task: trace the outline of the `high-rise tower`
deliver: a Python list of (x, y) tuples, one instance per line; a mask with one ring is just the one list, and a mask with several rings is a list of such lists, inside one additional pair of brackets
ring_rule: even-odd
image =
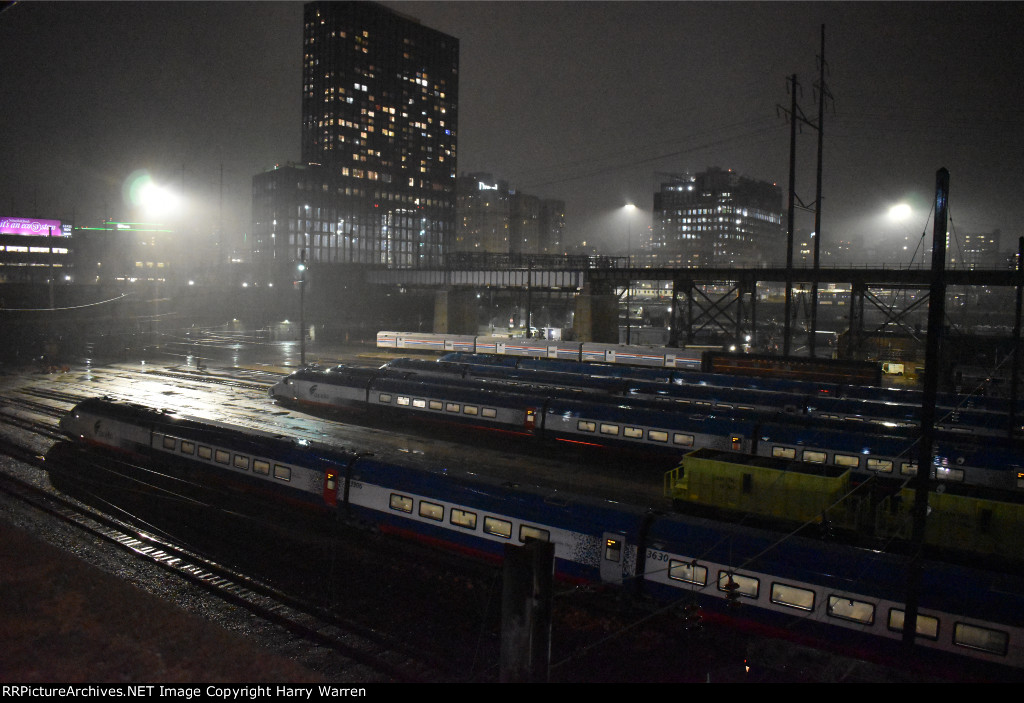
[(304, 6), (304, 32), (301, 163), (274, 169), (254, 178), (254, 260), (282, 262), (304, 258), (311, 263), (357, 263), (404, 267), (440, 266), (454, 232), (455, 210), (459, 41), (378, 4), (366, 2), (312, 2)]

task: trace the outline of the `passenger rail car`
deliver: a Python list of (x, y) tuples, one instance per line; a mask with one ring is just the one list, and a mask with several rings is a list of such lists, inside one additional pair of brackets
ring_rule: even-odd
[[(669, 383), (621, 377), (608, 377), (463, 362), (433, 361), (403, 358), (389, 361), (381, 368), (426, 377), (473, 379), (514, 388), (535, 385), (564, 391), (574, 389), (594, 391), (630, 399), (660, 400), (707, 411), (730, 412), (735, 410), (802, 415), (824, 419), (870, 422), (889, 427), (914, 427), (920, 424), (920, 405), (853, 398), (842, 398), (830, 393), (810, 392), (791, 392), (741, 388), (697, 382)], [(994, 412), (953, 407), (939, 407), (937, 429), (1007, 437), (1008, 416)]]
[[(484, 429), (508, 431), (543, 440), (631, 451), (675, 461), (684, 452), (703, 447), (726, 449), (843, 467), (861, 474), (905, 478), (917, 472), (917, 460), (913, 450), (918, 434), (910, 429), (799, 416), (694, 407), (637, 398), (623, 399), (598, 392), (527, 385), (512, 387), (478, 379), (418, 377), (397, 369), (357, 370), (342, 366), (327, 370), (307, 368), (292, 374), (270, 388), (270, 396), (278, 400), (381, 412), (394, 417), (467, 425)], [(932, 474), (940, 479), (1010, 490), (1024, 489), (1024, 474), (1018, 443), (1003, 438), (937, 433)]]
[(697, 370), (701, 368), (701, 352), (651, 347), (521, 338), (481, 337), (458, 335), (380, 331), (377, 335), (377, 347), (418, 351), (459, 352), (500, 355), (512, 358), (522, 357), (592, 362), (602, 362), (652, 367), (687, 368)]
[[(533, 371), (558, 372), (593, 378), (610, 378), (687, 386), (703, 386), (748, 391), (774, 392), (806, 396), (809, 402), (811, 398), (857, 400), (920, 407), (923, 401), (923, 393), (917, 389), (879, 387), (751, 376), (739, 376), (683, 370), (618, 366), (611, 364), (556, 361), (543, 359), (513, 358), (490, 355), (453, 352), (440, 356), (437, 362), (503, 368), (512, 366), (517, 372), (526, 373)], [(982, 396), (939, 393), (936, 405), (949, 411), (972, 411), (1008, 414), (1011, 407), (1007, 399)], [(1018, 414), (1024, 415), (1024, 403), (1019, 403)]]
[[(563, 580), (621, 585), (669, 604), (695, 604), (716, 617), (771, 628), (775, 635), (827, 642), (899, 666), (904, 655), (900, 639), (905, 612), (905, 560), (893, 555), (707, 519), (659, 513), (618, 503), (493, 482), (411, 457), (361, 456), (341, 449), (307, 445), (285, 438), (172, 415), (136, 405), (91, 400), (80, 403), (60, 421), (63, 432), (76, 442), (190, 467), (210, 480), (248, 488), (257, 483), (286, 502), (316, 506), (393, 534), (499, 561), (505, 547), (536, 539), (554, 543), (556, 575)], [(916, 631), (920, 651), (941, 658), (939, 670), (949, 674), (959, 661), (995, 663), (999, 677), (1015, 678), (1024, 673), (1024, 579), (1018, 576), (959, 565), (925, 562)]]

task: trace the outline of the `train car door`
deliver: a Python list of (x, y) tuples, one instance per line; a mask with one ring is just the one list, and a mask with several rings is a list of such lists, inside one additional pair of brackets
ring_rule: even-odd
[(338, 479), (338, 472), (333, 469), (327, 469), (325, 472), (323, 488), (323, 497), (325, 504), (332, 507), (336, 505), (337, 501)]
[(602, 550), (600, 562), (600, 574), (602, 582), (621, 583), (623, 579), (623, 563), (626, 547), (625, 537), (620, 534), (605, 532), (602, 538)]

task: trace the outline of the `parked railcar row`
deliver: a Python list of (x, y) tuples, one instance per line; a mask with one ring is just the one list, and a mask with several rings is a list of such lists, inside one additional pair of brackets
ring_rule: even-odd
[[(279, 400), (337, 408), (385, 412), (396, 418), (416, 418), (512, 432), (547, 440), (666, 455), (675, 458), (693, 448), (709, 447), (845, 467), (867, 474), (905, 478), (917, 473), (917, 456), (914, 452), (916, 433), (902, 428), (777, 414), (678, 406), (674, 404), (634, 398), (628, 401), (585, 389), (488, 385), (478, 379), (419, 377), (385, 367), (375, 370), (340, 366), (329, 369), (307, 368), (291, 374), (270, 389), (271, 396)], [(1024, 489), (1024, 471), (1016, 442), (999, 438), (940, 433), (934, 445), (932, 475), (939, 479), (1012, 490)]]
[[(849, 382), (835, 383), (763, 376), (743, 376), (678, 369), (645, 367), (587, 362), (578, 362), (531, 358), (504, 357), (488, 354), (473, 354), (462, 352), (450, 352), (440, 356), (437, 360), (446, 363), (463, 363), (495, 366), (501, 368), (511, 367), (518, 371), (548, 371), (595, 377), (690, 386), (695, 385), (744, 391), (760, 391), (785, 393), (812, 398), (832, 398), (887, 403), (903, 406), (921, 407), (924, 393), (916, 388), (868, 386)], [(985, 411), (1008, 414), (1010, 409), (1009, 399), (974, 394), (964, 395), (941, 393), (937, 397), (937, 405), (946, 414), (956, 411)], [(1024, 404), (1018, 402), (1017, 415), (1024, 414)]]
[[(323, 511), (334, 511), (403, 536), (449, 546), (487, 559), (500, 559), (505, 546), (539, 538), (555, 544), (556, 574), (563, 579), (624, 585), (668, 603), (691, 602), (725, 617), (759, 621), (783, 635), (811, 636), (890, 656), (889, 663), (898, 665), (903, 652), (900, 641), (904, 617), (905, 560), (871, 550), (781, 535), (773, 532), (692, 517), (661, 515), (639, 508), (559, 493), (555, 501), (545, 491), (511, 487), (473, 475), (457, 475), (446, 467), (427, 466), (408, 456), (392, 461), (161, 412), (144, 407), (95, 399), (80, 403), (61, 420), (62, 431), (74, 441), (182, 469), (248, 493), (258, 491), (289, 509), (298, 504)], [(956, 565), (926, 562), (916, 632), (922, 649), (1024, 670), (1024, 578)]]
[(529, 358), (581, 362), (601, 362), (620, 365), (738, 374), (755, 377), (771, 377), (869, 385), (879, 385), (881, 381), (881, 364), (871, 362), (801, 357), (751, 354), (731, 352), (584, 342), (523, 338), (381, 331), (377, 335), (377, 347), (384, 348), (499, 355), (513, 359)]
[[(582, 373), (512, 367), (486, 363), (486, 356), (459, 355), (458, 359), (443, 357), (436, 361), (403, 358), (390, 361), (385, 365), (389, 370), (402, 371), (414, 375), (475, 379), (498, 386), (549, 386), (559, 390), (578, 388), (631, 399), (648, 399), (661, 400), (700, 409), (719, 412), (736, 410), (774, 413), (781, 412), (821, 419), (871, 422), (888, 427), (917, 427), (920, 423), (920, 403), (886, 401), (839, 397), (836, 393), (824, 393), (818, 388), (789, 391), (731, 387), (720, 383), (691, 382), (687, 374), (679, 374), (684, 382), (668, 383), (620, 375), (612, 377)], [(961, 406), (939, 406), (937, 430), (996, 436), (1008, 436), (1009, 415), (987, 410), (966, 409)]]

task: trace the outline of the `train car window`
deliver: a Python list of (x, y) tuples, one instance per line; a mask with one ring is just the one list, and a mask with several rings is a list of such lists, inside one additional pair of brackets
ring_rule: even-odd
[(624, 427), (623, 430), (623, 435), (628, 438), (635, 439), (643, 439), (643, 429), (635, 427)]
[(382, 394), (384, 393), (378, 395), (378, 401), (381, 403), (390, 403), (392, 398), (391, 394)]
[(1017, 480), (1016, 487), (1019, 488), (1024, 488), (1024, 472), (1018, 472), (1017, 476)]
[(613, 435), (617, 436), (620, 430), (619, 426), (614, 424), (602, 423), (600, 426), (600, 433), (606, 435)]
[(770, 599), (772, 603), (801, 610), (809, 611), (813, 610), (816, 595), (813, 590), (801, 588), (780, 583), (772, 583)]
[(577, 427), (579, 431), (588, 432), (592, 432), (596, 431), (596, 423), (591, 421), (580, 420)]
[(547, 542), (550, 542), (550, 533), (548, 530), (521, 524), (519, 534), (519, 541), (525, 543), (527, 539), (535, 539)]
[(236, 454), (234, 457), (234, 467), (239, 469), (248, 470), (250, 461), (249, 457), (241, 455)]
[(409, 497), (392, 493), (390, 497), (389, 505), (391, 509), (407, 513), (411, 513), (413, 508), (413, 500)]
[(964, 481), (965, 474), (963, 470), (949, 467), (936, 467), (936, 479), (940, 480), (961, 482)]
[(802, 461), (809, 463), (815, 463), (822, 464), (826, 463), (827, 456), (825, 452), (810, 450), (804, 450), (802, 456)]
[(694, 445), (694, 436), (689, 434), (675, 433), (673, 436), (673, 444), (679, 446), (685, 446), (689, 447)]
[(511, 537), (512, 527), (511, 522), (488, 516), (485, 516), (484, 523), (484, 532), (507, 539)]
[(164, 449), (175, 450), (176, 448), (176, 439), (172, 437), (164, 436), (162, 442)]
[(788, 459), (795, 459), (796, 451), (794, 448), (776, 446), (772, 448), (772, 457)]
[[(676, 399), (676, 401), (674, 402), (685, 405), (690, 405), (692, 401), (685, 399)], [(667, 401), (670, 399), (664, 398), (658, 398), (658, 400), (663, 400)]]
[(452, 508), (450, 512), (450, 522), (455, 525), (470, 529), (476, 529), (477, 515), (472, 512), (456, 508)]
[(198, 446), (198, 455), (200, 458), (208, 460), (212, 458), (212, 448), (204, 446)]
[(720, 403), (716, 405), (716, 408), (723, 409), (733, 409), (733, 404)]
[(835, 454), (833, 459), (833, 463), (838, 466), (851, 467), (859, 467), (859, 456)]
[(191, 455), (195, 453), (195, 443), (183, 440), (181, 443), (180, 449), (181, 453)]
[(889, 460), (872, 458), (868, 457), (866, 467), (869, 470), (884, 473), (891, 473), (893, 469), (893, 462)]
[(226, 465), (230, 463), (230, 452), (225, 450), (217, 449), (214, 454), (214, 460), (218, 463), (224, 464)]
[(458, 413), (461, 409), (461, 405), (457, 403), (447, 403), (444, 409), (448, 412)]
[(256, 474), (265, 475), (269, 475), (270, 463), (264, 460), (255, 459), (253, 463), (253, 472)]
[(830, 617), (842, 619), (869, 625), (874, 624), (875, 610), (875, 605), (871, 603), (833, 595), (829, 595), (827, 612)]
[(694, 562), (683, 562), (675, 560), (670, 560), (669, 563), (668, 575), (670, 579), (680, 581), (706, 587), (708, 571), (706, 567), (698, 565)]
[(444, 509), (441, 505), (423, 501), (421, 500), (419, 508), (419, 515), (432, 520), (441, 521), (443, 520)]
[(725, 592), (734, 592), (739, 595), (750, 598), (757, 598), (759, 594), (759, 579), (728, 572), (723, 570), (719, 572), (718, 579), (718, 590)]
[(410, 406), (410, 398), (403, 396), (398, 396), (396, 399), (396, 404), (400, 406)]
[(424, 409), (426, 408), (426, 401), (423, 399), (413, 399), (412, 403), (413, 407)]
[(490, 418), (496, 418), (496, 409), (492, 408), (483, 408), (482, 413), (483, 417)]
[(1006, 632), (964, 623), (956, 623), (954, 629), (954, 643), (959, 646), (983, 651), (1005, 657), (1008, 651), (1009, 634)]
[(750, 411), (756, 410), (753, 406), (749, 406), (741, 405), (736, 407), (741, 410)]
[(286, 481), (290, 481), (291, 477), (291, 468), (280, 464), (274, 464), (274, 478)]
[(663, 431), (649, 430), (648, 433), (648, 440), (656, 442), (663, 443), (668, 441), (668, 433)]
[(434, 410), (439, 410), (439, 411), (443, 409), (443, 404), (441, 401), (431, 400), (429, 403), (429, 409)]
[(712, 403), (707, 401), (697, 401), (696, 400), (695, 405), (705, 407), (709, 407), (713, 404)]
[(608, 561), (617, 562), (621, 560), (622, 549), (623, 545), (621, 540), (608, 538), (605, 542), (604, 558)]
[[(938, 618), (920, 614), (917, 615), (916, 632), (918, 636), (925, 637), (932, 640), (937, 640), (939, 633), (939, 622)], [(905, 614), (903, 610), (893, 608), (889, 610), (888, 625), (888, 629), (892, 631), (902, 632), (904, 624), (904, 620)]]
[(915, 476), (917, 473), (917, 464), (910, 462), (902, 462), (900, 466), (900, 471), (901, 475), (911, 476)]
[(478, 415), (480, 409), (476, 406), (470, 405), (465, 405), (463, 408), (463, 413), (469, 415), (474, 415), (472, 416)]

